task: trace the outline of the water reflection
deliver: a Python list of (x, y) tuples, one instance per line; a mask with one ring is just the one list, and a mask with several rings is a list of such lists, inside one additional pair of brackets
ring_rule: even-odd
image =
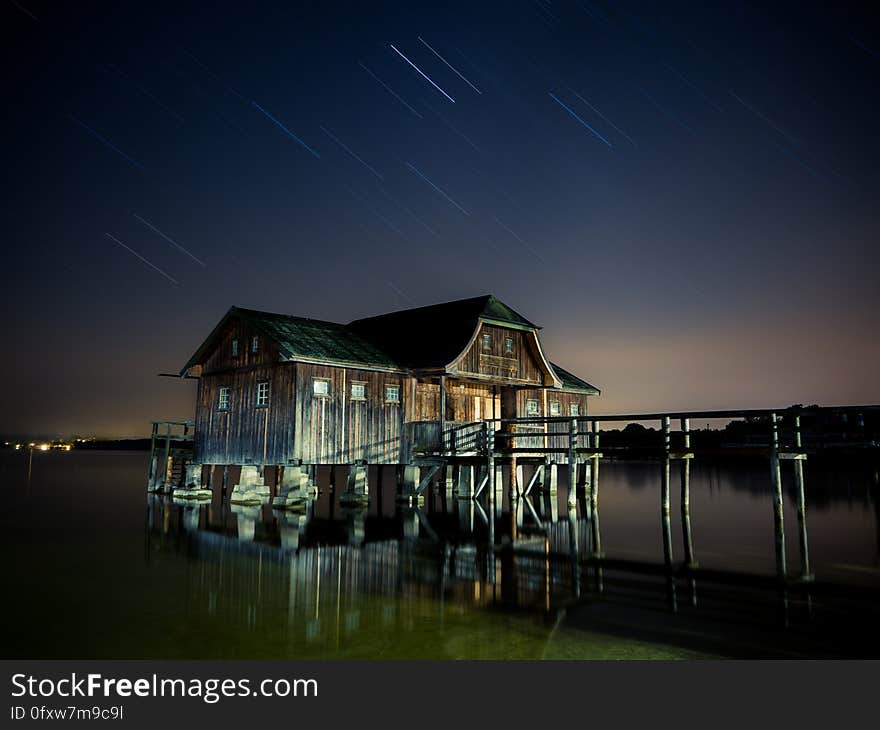
[[(619, 490), (620, 465), (604, 463), (601, 501), (598, 463), (569, 496), (565, 477), (557, 482), (520, 465), (521, 490), (510, 488), (509, 474), (496, 470), (477, 500), (471, 497), (474, 479), (440, 470), (421, 500), (400, 502), (398, 481), (384, 470), (370, 472), (371, 500), (356, 505), (345, 501), (336, 485), (346, 483), (336, 469), (317, 475), (318, 497), (296, 512), (275, 510), (270, 506), (231, 505), (218, 495), (208, 504), (179, 503), (157, 495), (148, 496), (147, 553), (154, 560), (170, 550), (187, 557), (196, 567), (197, 578), (189, 583), (190, 600), (210, 615), (232, 615), (248, 627), (284, 624), (287, 640), (336, 645), (366, 625), (409, 630), (421, 619), (445, 626), (453, 615), (511, 607), (556, 620), (562, 610), (597, 601), (626, 601), (660, 581), (662, 602), (668, 612), (677, 616), (686, 608), (691, 621), (703, 604), (708, 615), (739, 619), (743, 611), (731, 590), (761, 593), (760, 603), (773, 607), (774, 623), (783, 630), (815, 618), (812, 588), (773, 581), (771, 576), (703, 569), (697, 559), (694, 533), (705, 514), (718, 509), (703, 500), (727, 488), (726, 471), (708, 464), (701, 475), (700, 509), (692, 519), (692, 462), (687, 458), (626, 466), (631, 492), (645, 490), (652, 474), (660, 498), (652, 518), (660, 539), (650, 548), (627, 558), (616, 531), (609, 559), (603, 546), (600, 512), (615, 523), (627, 509), (633, 525), (633, 510)], [(776, 460), (761, 492), (747, 472), (743, 489), (763, 496), (764, 504), (749, 504), (748, 515), (753, 524), (772, 513), (773, 536), (766, 558), (776, 562), (776, 577), (788, 578), (784, 521), (784, 472)], [(791, 472), (798, 525), (801, 578), (812, 579), (806, 518), (807, 494), (802, 461), (794, 461)], [(676, 481), (680, 500), (680, 538), (676, 538), (672, 500)], [(700, 575), (702, 598), (698, 601), (697, 579)], [(706, 549), (713, 563), (719, 553)]]
[[(776, 577), (775, 491), (766, 459), (755, 463), (672, 460), (667, 480), (664, 462), (601, 462), (601, 482), (580, 483), (571, 501), (563, 468), (555, 492), (532, 487), (527, 499), (512, 499), (509, 468), (475, 501), (455, 496), (455, 472), (438, 474), (419, 504), (398, 504), (395, 470), (370, 468), (370, 503), (343, 508), (338, 497), (348, 487), (345, 468), (315, 474), (319, 495), (299, 511), (229, 505), (223, 498), (220, 474), (210, 503), (150, 499), (144, 532), (143, 454), (75, 453), (34, 455), (29, 486), (27, 453), (0, 458), (0, 480), (6, 498), (0, 538), (16, 559), (9, 568), (16, 598), (3, 608), (9, 655), (238, 657), (343, 656), (537, 656), (550, 634), (567, 640), (599, 630), (615, 636), (643, 636), (679, 646), (697, 636), (729, 636), (717, 653), (755, 656), (793, 651), (817, 655), (870, 655), (877, 644), (875, 622), (880, 574), (878, 483), (876, 464), (802, 464), (803, 500), (797, 463), (783, 461), (781, 471), (788, 583)], [(83, 630), (75, 634), (52, 628), (59, 609)], [(531, 483), (532, 467), (524, 465), (522, 488)], [(53, 569), (62, 553), (70, 570)], [(799, 583), (801, 573), (816, 575), (814, 583)], [(830, 592), (831, 583), (847, 586), (845, 591)], [(661, 507), (668, 493), (668, 516)]]

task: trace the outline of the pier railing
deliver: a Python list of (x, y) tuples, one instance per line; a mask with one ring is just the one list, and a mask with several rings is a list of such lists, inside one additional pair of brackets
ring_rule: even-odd
[[(185, 447), (193, 438), (194, 421), (152, 421), (150, 454), (147, 487), (148, 491), (169, 488), (179, 483), (183, 476), (184, 459), (178, 458), (181, 447)], [(184, 449), (191, 457), (191, 448)]]
[[(407, 424), (413, 453), (444, 455), (486, 454), (487, 440), (491, 437), (495, 456), (544, 456), (565, 463), (570, 453), (576, 457), (591, 457), (603, 451), (610, 453), (636, 450), (674, 458), (706, 449), (705, 442), (695, 443), (692, 421), (743, 420), (741, 434), (734, 429), (723, 444), (719, 441), (713, 450), (758, 454), (775, 450), (784, 454), (829, 446), (880, 446), (866, 429), (865, 416), (880, 414), (880, 405), (860, 405), (770, 409), (742, 409), (654, 413), (500, 418), (469, 422), (420, 421)], [(655, 422), (659, 428), (654, 431), (646, 428), (629, 433), (615, 430), (611, 434), (608, 425), (649, 424)], [(829, 430), (829, 422), (839, 424), (836, 430)], [(602, 439), (603, 426), (608, 438)]]

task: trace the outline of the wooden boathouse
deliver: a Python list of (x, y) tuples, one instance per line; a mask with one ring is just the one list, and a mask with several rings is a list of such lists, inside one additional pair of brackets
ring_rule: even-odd
[[(479, 453), (480, 430), (487, 421), (520, 422), (509, 429), (507, 445), (546, 451), (549, 439), (543, 420), (556, 418), (568, 444), (567, 419), (586, 417), (589, 397), (600, 394), (598, 389), (548, 359), (539, 337), (540, 328), (491, 294), (361, 319), (344, 324), (231, 307), (182, 369), (180, 375), (198, 379), (192, 459), (184, 487), (201, 488), (215, 486), (217, 468), (237, 470), (230, 483), (261, 500), (283, 485), (290, 488), (311, 482), (304, 467), (323, 465), (407, 465), (429, 456), (453, 455), (462, 458)], [(150, 487), (157, 488), (165, 481), (160, 469), (151, 469)], [(527, 423), (535, 418), (534, 430)]]

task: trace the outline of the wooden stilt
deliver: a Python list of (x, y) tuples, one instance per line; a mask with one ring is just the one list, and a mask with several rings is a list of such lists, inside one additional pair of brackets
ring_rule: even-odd
[(787, 574), (785, 544), (783, 499), (780, 464), (778, 449), (778, 430), (777, 417), (775, 413), (770, 413), (771, 431), (771, 442), (770, 461), (771, 481), (773, 488), (774, 510), (774, 526), (776, 546), (776, 553), (777, 575), (783, 580)]

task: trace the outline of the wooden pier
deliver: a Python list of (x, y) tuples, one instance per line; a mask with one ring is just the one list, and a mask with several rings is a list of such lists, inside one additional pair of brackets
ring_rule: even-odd
[[(600, 460), (632, 456), (624, 444), (609, 448), (604, 444), (602, 427), (610, 424), (657, 423), (656, 444), (638, 449), (637, 457), (657, 459), (660, 474), (659, 511), (663, 524), (664, 563), (672, 570), (671, 497), (672, 465), (677, 463), (679, 470), (685, 569), (699, 568), (692, 536), (690, 506), (690, 461), (701, 456), (767, 459), (771, 487), (778, 578), (789, 580), (783, 508), (782, 462), (791, 462), (796, 486), (800, 563), (796, 581), (809, 581), (813, 578), (809, 562), (804, 485), (804, 465), (809, 452), (821, 452), (821, 445), (807, 446), (801, 416), (839, 420), (864, 431), (864, 415), (880, 413), (878, 404), (800, 409), (745, 409), (656, 413), (588, 415), (576, 417), (492, 418), (466, 423), (447, 423), (428, 429), (424, 423), (408, 424), (410, 462), (396, 465), (371, 465), (363, 461), (341, 466), (348, 469), (347, 478), (340, 479), (339, 466), (288, 465), (280, 469), (267, 487), (257, 466), (240, 467), (233, 478), (225, 466), (219, 479), (211, 466), (206, 478), (202, 465), (192, 465), (182, 443), (188, 440), (192, 422), (154, 422), (148, 485), (154, 491), (173, 491), (176, 497), (211, 497), (215, 484), (234, 502), (233, 481), (240, 490), (249, 478), (259, 481), (260, 497), (254, 504), (270, 503), (276, 509), (293, 509), (315, 497), (318, 468), (329, 468), (331, 488), (344, 486), (339, 502), (355, 506), (370, 504), (371, 479), (382, 479), (387, 470), (393, 470), (401, 503), (418, 506), (429, 488), (439, 489), (456, 499), (479, 502), (485, 498), (489, 515), (495, 514), (495, 506), (506, 485), (509, 499), (531, 508), (528, 498), (537, 493), (555, 494), (564, 482), (571, 511), (582, 496), (589, 521), (598, 523)], [(766, 444), (726, 449), (704, 449), (694, 442), (691, 422), (743, 418), (766, 431)], [(590, 555), (595, 559), (603, 557), (597, 523)], [(486, 519), (490, 531), (494, 531), (494, 520)]]

